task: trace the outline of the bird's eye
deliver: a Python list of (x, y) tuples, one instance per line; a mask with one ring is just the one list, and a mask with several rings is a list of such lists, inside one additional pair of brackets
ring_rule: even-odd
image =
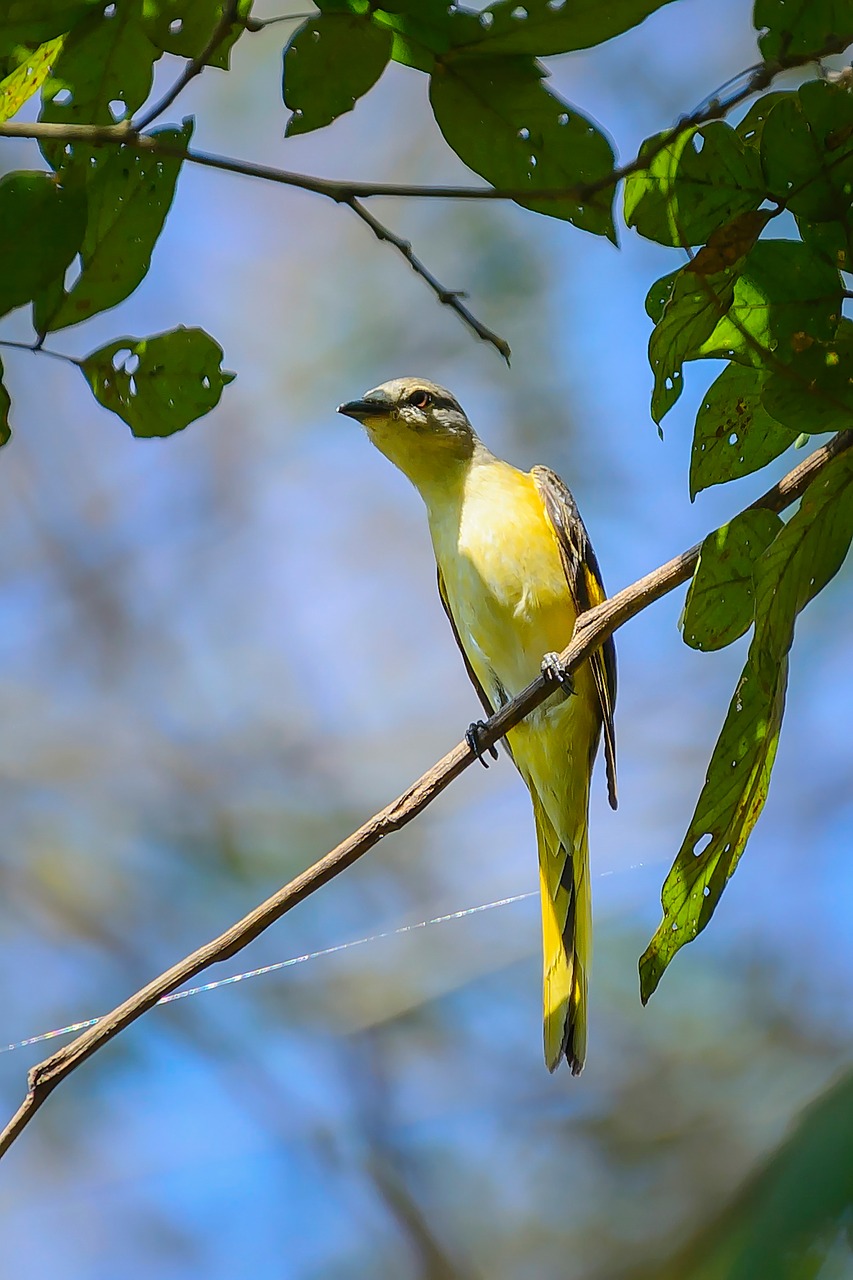
[(433, 402), (433, 396), (426, 390), (420, 389), (413, 392), (408, 396), (407, 401), (411, 406), (421, 409), (429, 407)]

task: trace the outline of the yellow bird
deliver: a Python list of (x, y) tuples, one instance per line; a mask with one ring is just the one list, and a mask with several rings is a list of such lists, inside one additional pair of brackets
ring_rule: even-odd
[[(538, 842), (544, 961), (544, 1048), (547, 1068), (553, 1072), (565, 1055), (574, 1075), (582, 1071), (587, 1045), (587, 995), (592, 939), (588, 830), (590, 775), (603, 728), (610, 804), (616, 808), (614, 709), (616, 690), (615, 648), (611, 639), (570, 678), (559, 669), (556, 654), (568, 645), (578, 614), (606, 598), (597, 562), (571, 493), (553, 472), (541, 466), (526, 474), (494, 456), (477, 436), (459, 404), (447, 390), (427, 380), (409, 377), (388, 381), (338, 410), (362, 423), (374, 445), (410, 479), (425, 501), (438, 571), (438, 590), (470, 677), (489, 716), (545, 669), (563, 686), (507, 734), (509, 751), (531, 794)], [(469, 741), (478, 754), (478, 722), (469, 728)]]

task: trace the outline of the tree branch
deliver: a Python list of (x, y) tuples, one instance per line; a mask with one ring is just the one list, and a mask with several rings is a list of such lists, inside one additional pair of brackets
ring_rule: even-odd
[[(404, 827), (426, 808), (476, 757), (464, 739), (401, 795), (321, 859), (231, 927), (165, 971), (68, 1044), (30, 1070), (28, 1095), (0, 1136), (0, 1157), (9, 1149), (56, 1086), (74, 1070), (169, 993), (214, 964), (232, 957), (300, 902), (349, 867), (387, 835)], [(701, 550), (699, 543), (578, 618), (572, 639), (559, 658), (571, 672), (578, 669), (614, 630), (690, 578)], [(853, 445), (853, 431), (844, 431), (815, 451), (749, 507), (780, 511), (795, 502), (830, 460)], [(478, 738), (481, 750), (493, 745), (555, 690), (555, 680), (542, 674), (486, 722)]]
[(188, 61), (183, 71), (162, 98), (132, 124), (134, 132), (139, 134), (167, 110), (192, 80), (203, 71), (209, 60), (227, 34), (228, 30), (237, 18), (238, 0), (223, 0), (221, 15), (204, 47), (196, 57)]

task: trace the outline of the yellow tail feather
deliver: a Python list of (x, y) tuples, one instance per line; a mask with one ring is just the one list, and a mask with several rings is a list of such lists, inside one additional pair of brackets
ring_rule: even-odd
[(573, 1074), (579, 1074), (584, 1064), (587, 1040), (587, 993), (592, 941), (586, 796), (578, 807), (571, 835), (558, 836), (539, 799), (531, 788), (538, 841), (543, 940), (543, 993), (545, 1062), (552, 1073), (565, 1055)]

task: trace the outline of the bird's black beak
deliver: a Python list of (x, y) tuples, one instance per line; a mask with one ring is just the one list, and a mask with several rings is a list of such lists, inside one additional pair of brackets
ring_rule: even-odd
[(362, 422), (366, 417), (374, 416), (381, 412), (383, 407), (379, 401), (362, 399), (344, 403), (338, 406), (337, 412), (355, 419)]

